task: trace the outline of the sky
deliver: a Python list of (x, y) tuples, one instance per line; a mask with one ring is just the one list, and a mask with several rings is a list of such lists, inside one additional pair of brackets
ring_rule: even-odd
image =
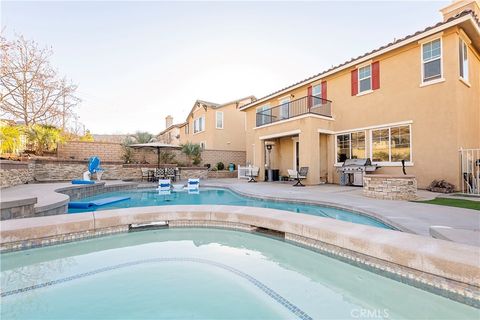
[(222, 103), (251, 95), (259, 98), (383, 45), (441, 21), (439, 10), (450, 1), (354, 2), (146, 2), (86, 1), (24, 2), (2, 0), (0, 4), (1, 26), (8, 39), (18, 34), (53, 49), (52, 63), (60, 73), (78, 85), (78, 96), (83, 100), (77, 110), (80, 121), (94, 134), (114, 134), (131, 133), (139, 130), (157, 133), (165, 128), (165, 116), (172, 115), (175, 123), (184, 122), (196, 99)]

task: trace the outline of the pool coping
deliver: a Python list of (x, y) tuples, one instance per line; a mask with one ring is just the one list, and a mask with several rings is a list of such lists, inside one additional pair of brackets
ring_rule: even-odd
[(480, 248), (472, 246), (391, 230), (378, 228), (310, 215), (265, 208), (215, 205), (174, 205), (127, 208), (83, 213), (8, 220), (1, 221), (0, 250), (4, 252), (68, 242), (120, 232), (128, 232), (132, 225), (164, 221), (169, 227), (210, 227), (248, 231), (253, 231), (257, 228), (279, 232), (284, 235), (285, 240), (314, 250), (385, 276), (475, 307), (480, 308), (480, 270), (472, 257), (480, 256)]
[(256, 194), (248, 193), (237, 190), (229, 186), (223, 185), (223, 186), (212, 184), (206, 184), (205, 187), (208, 188), (212, 188), (225, 189), (230, 191), (241, 196), (257, 200), (265, 200), (277, 202), (282, 202), (294, 204), (311, 205), (343, 210), (369, 218), (373, 219), (377, 221), (395, 229), (395, 230), (415, 234), (415, 232), (403, 226), (377, 214), (375, 212), (362, 209), (346, 205), (343, 205), (330, 202), (309, 200), (307, 201), (300, 199), (296, 199), (280, 197), (273, 197), (266, 195), (261, 196)]

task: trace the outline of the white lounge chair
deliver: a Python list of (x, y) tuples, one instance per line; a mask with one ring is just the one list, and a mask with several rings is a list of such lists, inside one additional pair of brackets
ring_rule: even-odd
[(158, 191), (163, 191), (161, 192), (170, 191), (171, 189), (171, 180), (169, 179), (160, 179), (158, 182)]
[(200, 179), (196, 178), (189, 178), (187, 184), (187, 190), (190, 191), (198, 191), (200, 186)]

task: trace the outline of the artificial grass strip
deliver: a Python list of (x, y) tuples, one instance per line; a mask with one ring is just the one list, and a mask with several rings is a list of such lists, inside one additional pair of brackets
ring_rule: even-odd
[(478, 210), (480, 211), (480, 201), (476, 201), (460, 199), (436, 198), (432, 200), (420, 201), (416, 202), (431, 204), (446, 206), (456, 207), (469, 209)]

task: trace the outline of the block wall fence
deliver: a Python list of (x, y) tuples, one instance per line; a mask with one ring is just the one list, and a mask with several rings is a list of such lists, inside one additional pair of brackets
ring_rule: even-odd
[[(75, 160), (85, 160), (94, 155), (99, 156), (102, 162), (110, 162), (123, 161), (122, 156), (124, 152), (121, 144), (117, 143), (101, 142), (88, 142), (73, 141), (59, 144), (57, 150), (57, 155), (58, 159)], [(201, 165), (208, 164), (214, 166), (217, 162), (222, 162), (226, 165), (233, 163), (236, 165), (245, 165), (246, 161), (246, 151), (216, 150), (204, 150), (202, 153), (202, 160)], [(157, 155), (156, 150), (140, 149), (133, 149), (133, 156), (134, 162), (156, 164), (157, 162)], [(179, 150), (170, 150), (175, 156), (175, 161), (181, 164), (187, 164), (189, 159)]]

